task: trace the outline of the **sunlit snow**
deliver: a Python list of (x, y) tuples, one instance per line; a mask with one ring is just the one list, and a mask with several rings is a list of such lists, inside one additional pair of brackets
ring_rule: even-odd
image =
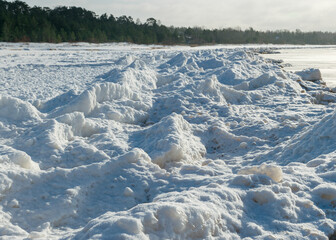
[(297, 73), (286, 71), (274, 61), (264, 58), (255, 47), (225, 47), (217, 46), (197, 48), (131, 45), (127, 44), (24, 44), (0, 43), (0, 236), (4, 239), (313, 239), (327, 239), (336, 231), (336, 93), (319, 79), (319, 70), (307, 69)]

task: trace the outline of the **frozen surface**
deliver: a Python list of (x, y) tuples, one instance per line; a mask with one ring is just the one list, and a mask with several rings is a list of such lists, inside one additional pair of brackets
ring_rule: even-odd
[(296, 47), (290, 46), (283, 49), (279, 49), (279, 54), (266, 54), (265, 57), (275, 59), (279, 59), (283, 60), (285, 64), (291, 64), (286, 66), (286, 70), (293, 71), (300, 71), (305, 68), (318, 68), (322, 73), (323, 80), (330, 86), (336, 87), (336, 67), (335, 69), (336, 61), (336, 46), (320, 46), (316, 47), (306, 46)]
[(309, 76), (319, 73), (316, 69), (305, 70), (303, 75), (287, 72), (277, 64), (266, 60), (255, 52), (254, 47), (225, 47), (215, 46), (198, 48), (130, 45), (126, 44), (18, 44), (0, 43), (0, 235), (2, 239), (311, 239), (327, 239), (336, 231), (336, 114), (335, 109), (336, 93)]

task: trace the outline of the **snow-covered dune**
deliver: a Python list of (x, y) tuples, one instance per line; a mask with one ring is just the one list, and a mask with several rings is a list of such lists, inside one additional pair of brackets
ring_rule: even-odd
[(278, 65), (259, 56), (252, 48), (204, 47), (200, 48), (139, 46), (120, 44), (93, 45), (89, 44), (20, 44), (0, 43), (0, 173), (0, 239), (313, 239), (327, 239), (336, 232), (336, 155), (335, 132), (336, 117), (334, 100), (336, 95), (320, 84), (298, 74), (286, 72)]

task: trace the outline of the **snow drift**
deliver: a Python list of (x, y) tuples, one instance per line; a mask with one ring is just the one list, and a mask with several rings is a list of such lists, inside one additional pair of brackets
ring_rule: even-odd
[(328, 239), (336, 230), (335, 207), (336, 195), (335, 182), (336, 162), (334, 93), (321, 84), (319, 70), (288, 73), (275, 63), (262, 58), (251, 48), (202, 47), (198, 48), (178, 47), (161, 47), (157, 49), (146, 46), (104, 44), (100, 45), (63, 43), (58, 45), (46, 44), (22, 44), (0, 43), (0, 54), (5, 61), (0, 64), (0, 203), (0, 236), (4, 239), (285, 239)]

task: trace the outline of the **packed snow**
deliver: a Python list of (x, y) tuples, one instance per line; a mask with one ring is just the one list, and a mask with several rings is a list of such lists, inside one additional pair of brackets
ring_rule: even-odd
[(199, 48), (132, 45), (128, 44), (42, 44), (0, 43), (0, 239), (315, 239), (326, 239), (336, 235), (336, 114), (335, 109), (336, 93), (322, 82), (323, 76), (318, 69), (303, 69), (297, 72), (286, 71), (277, 62), (268, 60), (258, 53), (269, 49), (257, 50), (255, 46), (239, 47), (212, 46)]

